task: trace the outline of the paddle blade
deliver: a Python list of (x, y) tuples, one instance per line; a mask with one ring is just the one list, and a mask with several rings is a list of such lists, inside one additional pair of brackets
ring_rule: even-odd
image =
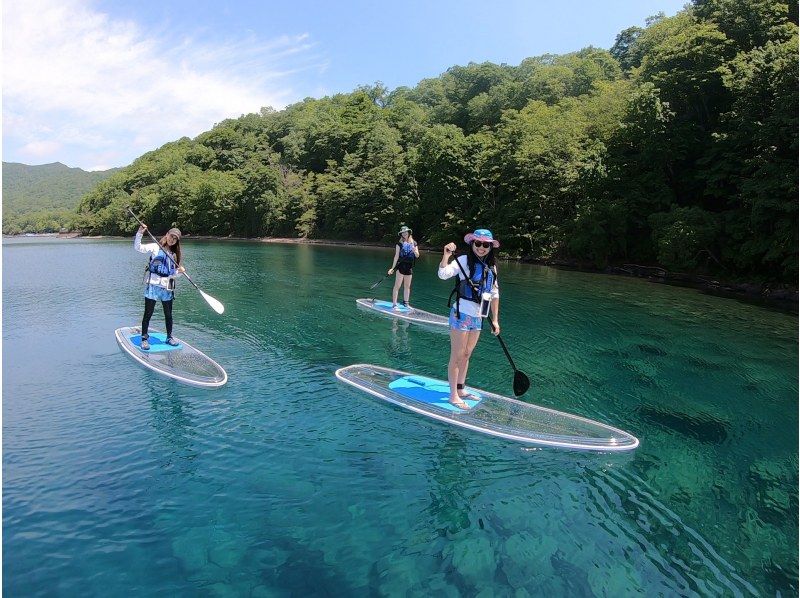
[(528, 377), (522, 372), (518, 370), (515, 370), (513, 385), (514, 394), (518, 397), (526, 393), (530, 386), (530, 381)]
[(221, 302), (202, 291), (198, 289), (198, 290), (202, 296), (215, 312), (219, 314), (223, 314), (225, 308)]

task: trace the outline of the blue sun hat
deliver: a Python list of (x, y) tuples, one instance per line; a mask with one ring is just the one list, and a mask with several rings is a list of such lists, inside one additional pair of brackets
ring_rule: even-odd
[(464, 238), (465, 243), (470, 244), (475, 240), (487, 242), (491, 242), (494, 248), (499, 248), (500, 244), (498, 240), (494, 239), (491, 231), (487, 229), (476, 229), (474, 232), (466, 234)]

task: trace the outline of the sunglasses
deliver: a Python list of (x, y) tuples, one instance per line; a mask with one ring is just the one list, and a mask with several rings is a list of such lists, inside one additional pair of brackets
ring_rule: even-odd
[(473, 246), (476, 248), (490, 248), (494, 245), (493, 244), (492, 242), (473, 241)]

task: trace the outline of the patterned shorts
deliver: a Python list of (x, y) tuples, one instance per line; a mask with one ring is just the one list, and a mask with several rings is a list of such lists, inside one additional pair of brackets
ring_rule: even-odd
[(449, 325), (451, 330), (467, 331), (482, 330), (482, 318), (479, 316), (466, 315), (462, 310), (460, 319), (456, 317), (456, 306), (452, 306), (449, 318)]
[(169, 301), (173, 300), (174, 296), (173, 292), (156, 285), (148, 284), (145, 289), (144, 296), (148, 299), (154, 300)]

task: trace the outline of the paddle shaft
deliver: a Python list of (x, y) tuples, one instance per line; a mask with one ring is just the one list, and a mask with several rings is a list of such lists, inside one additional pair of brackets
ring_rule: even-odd
[[(515, 372), (519, 371), (516, 367), (512, 358), (503, 340), (498, 333), (497, 337), (506, 356), (510, 364)], [(490, 324), (494, 330), (494, 325), (491, 321)]]
[[(503, 350), (507, 358), (515, 373), (520, 372), (517, 368), (509, 352), (505, 343), (499, 333), (495, 335), (500, 343)], [(455, 256), (454, 258), (465, 279), (472, 288), (474, 293), (478, 293), (478, 290), (468, 274), (466, 272), (461, 264), (458, 260), (458, 256)], [(489, 319), (493, 331), (496, 329), (493, 321)]]
[(370, 291), (374, 289), (383, 282), (383, 281), (394, 273), (394, 270), (391, 271), (393, 272), (389, 273), (388, 273), (381, 277), (381, 279), (375, 283), (370, 287)]
[[(141, 226), (144, 226), (146, 231), (149, 236), (156, 244), (160, 246), (159, 242), (146, 226), (135, 214), (130, 207), (126, 207), (128, 211)], [(181, 272), (198, 291), (200, 291), (199, 287), (197, 286), (185, 271)], [(168, 259), (178, 268), (179, 266), (168, 252), (164, 252)]]

